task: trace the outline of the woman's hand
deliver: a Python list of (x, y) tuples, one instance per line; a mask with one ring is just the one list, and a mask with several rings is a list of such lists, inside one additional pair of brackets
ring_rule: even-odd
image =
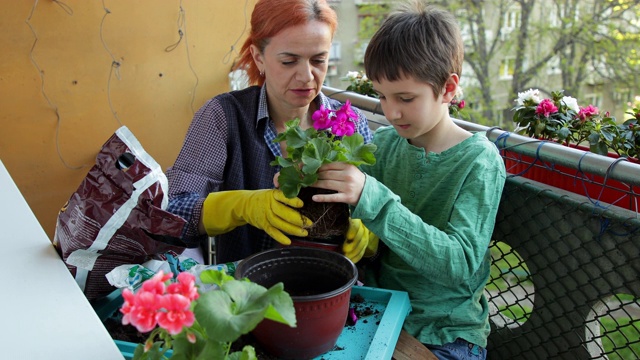
[(356, 206), (359, 200), (365, 183), (366, 177), (356, 166), (345, 163), (336, 162), (321, 166), (318, 172), (318, 181), (312, 186), (336, 191), (338, 193), (332, 194), (314, 195), (312, 199), (317, 202), (341, 202)]

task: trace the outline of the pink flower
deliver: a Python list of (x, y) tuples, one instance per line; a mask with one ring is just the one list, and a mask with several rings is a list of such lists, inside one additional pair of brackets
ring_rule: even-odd
[(344, 117), (345, 116), (337, 117), (337, 120), (333, 122), (331, 129), (332, 133), (338, 136), (350, 136), (354, 134), (355, 130), (355, 123), (349, 119)]
[(313, 124), (314, 129), (318, 130), (322, 130), (327, 129), (331, 127), (332, 121), (331, 116), (332, 112), (331, 109), (325, 109), (323, 105), (321, 105), (319, 110), (315, 111), (312, 116)]
[(171, 273), (166, 274), (161, 270), (152, 277), (152, 278), (148, 280), (143, 283), (141, 291), (150, 292), (156, 294), (164, 294), (166, 287), (165, 283), (173, 277)]
[(183, 327), (191, 327), (196, 319), (193, 313), (190, 309), (191, 301), (185, 296), (178, 294), (168, 294), (161, 297), (161, 304), (165, 311), (158, 312), (156, 318), (159, 326), (167, 330), (169, 334), (176, 335), (180, 333)]
[(351, 109), (351, 105), (350, 100), (347, 99), (345, 103), (340, 109), (336, 110), (336, 117), (339, 119), (345, 118), (348, 119), (353, 119), (353, 120), (357, 119), (357, 116), (355, 112)]
[(331, 124), (331, 131), (334, 135), (339, 136), (350, 136), (354, 134), (355, 130), (355, 123), (353, 120), (357, 119), (357, 115), (351, 108), (351, 104), (349, 100), (346, 100), (345, 104), (339, 109), (335, 113), (335, 117)]
[(599, 114), (599, 110), (598, 108), (593, 106), (594, 105), (589, 105), (589, 106), (581, 108), (580, 109), (578, 115), (581, 121), (585, 121), (586, 119)]
[(196, 300), (199, 296), (198, 290), (195, 285), (195, 275), (185, 272), (180, 272), (177, 277), (177, 283), (173, 283), (168, 286), (166, 290), (167, 294), (179, 294), (184, 296), (191, 301)]
[(160, 302), (161, 295), (155, 294), (151, 292), (143, 291), (133, 294), (129, 289), (123, 289), (123, 298), (125, 299), (125, 303), (121, 309), (123, 314), (122, 323), (126, 325), (130, 324), (136, 327), (142, 333), (148, 332), (154, 329), (157, 323), (156, 316), (157, 312), (160, 308)]
[(463, 109), (465, 106), (465, 101), (463, 100), (461, 100), (458, 105), (459, 110), (460, 109)]
[(545, 99), (540, 102), (536, 108), (536, 114), (541, 115), (545, 117), (549, 117), (549, 115), (558, 111), (558, 109), (553, 102), (549, 99)]

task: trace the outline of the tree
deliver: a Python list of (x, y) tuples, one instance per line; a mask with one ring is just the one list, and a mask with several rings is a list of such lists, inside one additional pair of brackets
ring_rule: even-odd
[[(610, 92), (623, 88), (628, 89), (630, 94), (638, 94), (640, 90), (640, 66), (637, 50), (640, 37), (639, 22), (640, 0), (489, 0), (464, 0), (456, 2), (440, 2), (439, 4), (457, 15), (465, 42), (465, 62), (473, 73), (463, 75), (476, 81), (472, 88), (465, 88), (465, 99), (472, 104), (476, 102), (481, 104), (482, 112), (473, 114), (474, 121), (495, 124), (507, 129), (512, 128), (510, 110), (518, 93), (531, 88), (537, 88), (547, 93), (561, 89), (568, 95), (579, 97), (585, 87), (596, 83), (612, 85)], [(499, 95), (503, 87), (497, 82), (501, 75), (512, 76), (506, 94)], [(500, 110), (507, 114), (500, 125), (493, 122)], [(506, 56), (512, 57), (509, 64), (501, 65)]]

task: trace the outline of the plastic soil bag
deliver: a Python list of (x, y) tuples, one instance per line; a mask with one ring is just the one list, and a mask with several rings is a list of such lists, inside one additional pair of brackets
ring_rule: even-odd
[(142, 264), (170, 250), (180, 255), (186, 246), (179, 239), (186, 223), (184, 219), (166, 211), (168, 200), (168, 182), (160, 166), (144, 149), (132, 133), (124, 125), (105, 143), (96, 158), (96, 164), (91, 168), (83, 181), (58, 214), (53, 244), (88, 299), (93, 300), (107, 295), (116, 289), (107, 281), (106, 274), (119, 265), (128, 264)]

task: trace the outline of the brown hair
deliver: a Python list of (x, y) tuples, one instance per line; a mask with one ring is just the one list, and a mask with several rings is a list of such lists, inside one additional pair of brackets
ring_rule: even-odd
[(411, 0), (399, 5), (397, 9), (390, 13), (371, 40), (365, 52), (364, 62), (366, 75), (371, 79), (377, 81), (383, 79), (390, 81), (395, 81), (405, 77), (412, 77), (416, 80), (429, 84), (433, 88), (435, 97), (453, 72), (461, 77), (464, 50), (459, 28), (453, 15), (449, 12), (420, 0)]
[(313, 20), (323, 22), (329, 25), (333, 36), (337, 27), (337, 16), (334, 10), (327, 4), (326, 0), (259, 0), (256, 4), (252, 13), (250, 33), (240, 51), (240, 56), (235, 68), (246, 69), (251, 84), (263, 85), (264, 80), (253, 60), (250, 50), (251, 44), (256, 46), (263, 52), (270, 39), (286, 28), (303, 24)]

